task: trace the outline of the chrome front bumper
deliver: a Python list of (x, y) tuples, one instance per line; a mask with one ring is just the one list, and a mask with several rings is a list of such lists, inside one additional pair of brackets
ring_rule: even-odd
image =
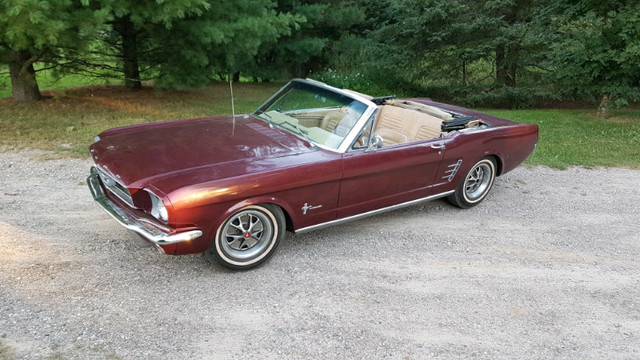
[(124, 227), (139, 234), (157, 246), (173, 244), (195, 239), (202, 235), (202, 231), (198, 230), (194, 230), (170, 234), (163, 231), (150, 225), (146, 225), (139, 221), (133, 216), (129, 214), (106, 196), (100, 182), (96, 168), (92, 166), (90, 175), (87, 179), (87, 183), (94, 199), (99, 205), (119, 223)]

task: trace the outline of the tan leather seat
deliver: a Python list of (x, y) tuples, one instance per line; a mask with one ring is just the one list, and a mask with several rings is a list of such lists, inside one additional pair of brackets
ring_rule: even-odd
[(386, 145), (436, 138), (440, 136), (442, 119), (436, 117), (425, 113), (414, 110), (391, 105), (384, 105), (379, 107), (377, 123), (374, 134), (382, 137)]
[(339, 110), (330, 111), (330, 112), (326, 114), (321, 122), (320, 128), (333, 133), (342, 137), (345, 137), (355, 124), (358, 119), (358, 114), (354, 110), (347, 107), (344, 107)]
[(408, 142), (409, 140), (407, 135), (397, 130), (388, 128), (383, 128), (375, 131), (375, 135), (379, 135), (383, 140), (383, 145), (391, 145)]
[(328, 112), (323, 118), (319, 127), (327, 131), (332, 132), (336, 127), (342, 118), (346, 115), (346, 111), (342, 108), (339, 110), (333, 110)]

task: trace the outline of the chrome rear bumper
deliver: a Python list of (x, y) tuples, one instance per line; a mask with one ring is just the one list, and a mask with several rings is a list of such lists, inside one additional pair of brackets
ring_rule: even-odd
[(193, 230), (171, 234), (165, 232), (150, 225), (145, 226), (142, 222), (138, 221), (135, 217), (129, 214), (106, 196), (100, 182), (98, 173), (95, 167), (91, 167), (91, 175), (87, 179), (87, 183), (94, 199), (99, 205), (119, 223), (124, 227), (139, 234), (157, 246), (173, 244), (198, 238), (202, 235), (202, 231), (198, 230)]

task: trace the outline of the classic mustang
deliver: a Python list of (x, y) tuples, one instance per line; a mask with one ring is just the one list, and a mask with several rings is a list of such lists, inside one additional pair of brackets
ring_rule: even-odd
[(95, 163), (87, 180), (95, 201), (122, 225), (138, 234), (167, 254), (204, 253), (206, 258), (232, 269), (248, 269), (262, 264), (274, 253), (285, 231), (303, 232), (429, 200), (446, 197), (452, 204), (462, 208), (474, 207), (487, 196), (495, 177), (514, 169), (532, 153), (538, 141), (538, 127), (424, 99), (376, 98), (311, 80), (294, 79), (250, 115), (227, 116), (138, 125), (103, 131), (89, 149)]

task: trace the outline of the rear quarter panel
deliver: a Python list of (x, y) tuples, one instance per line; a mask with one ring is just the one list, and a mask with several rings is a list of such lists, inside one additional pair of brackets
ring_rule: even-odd
[[(455, 134), (451, 146), (447, 146), (448, 151), (445, 155), (445, 159), (449, 156), (459, 156), (458, 152), (466, 153), (465, 161), (473, 159), (473, 163), (486, 155), (496, 155), (500, 157), (500, 174), (510, 171), (522, 163), (534, 150), (538, 141), (538, 126), (534, 124), (523, 124), (507, 119), (473, 110), (452, 105), (435, 102), (428, 98), (418, 98), (410, 100), (419, 102), (445, 110), (465, 115), (473, 116), (491, 125), (490, 129)], [(467, 164), (467, 170), (474, 164)]]
[[(501, 175), (510, 171), (519, 165), (532, 153), (536, 146), (538, 138), (538, 126), (534, 125), (513, 123), (509, 126), (501, 126), (468, 132), (457, 132), (451, 135), (445, 149), (442, 164), (435, 181), (434, 192), (442, 192), (454, 189), (473, 165), (479, 160), (487, 156), (494, 156), (497, 161), (497, 175)], [(462, 164), (454, 178), (450, 180), (446, 179), (448, 166), (457, 162), (462, 159)]]

